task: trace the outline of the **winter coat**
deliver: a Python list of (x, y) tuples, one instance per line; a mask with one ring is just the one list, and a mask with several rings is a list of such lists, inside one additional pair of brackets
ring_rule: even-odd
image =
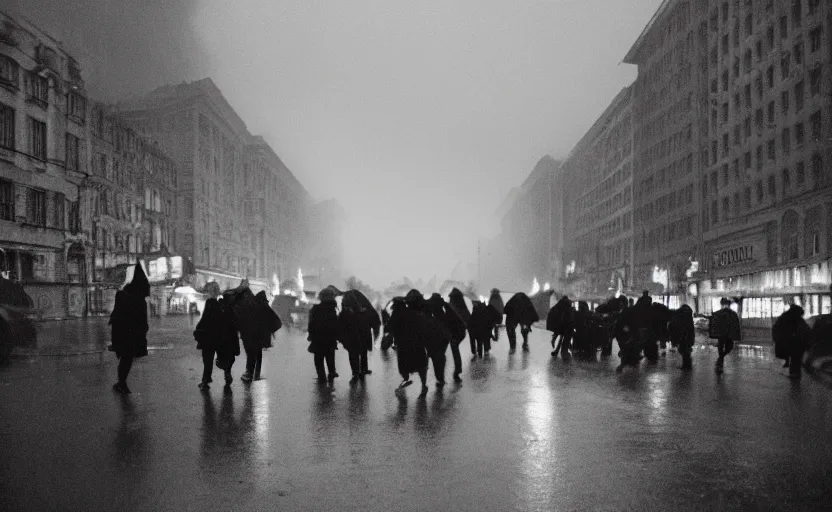
[(350, 306), (342, 307), (342, 311), (338, 316), (339, 332), (338, 339), (341, 343), (349, 352), (365, 350), (371, 350), (373, 342), (373, 331), (368, 321), (368, 315), (364, 312), (357, 311)]
[(529, 297), (524, 293), (517, 293), (511, 297), (505, 305), (504, 310), (506, 317), (506, 324), (514, 324), (524, 326), (530, 326), (540, 319), (534, 305)]
[(649, 323), (652, 336), (656, 340), (663, 340), (665, 341), (669, 339), (668, 324), (672, 314), (669, 308), (663, 304), (659, 303), (652, 303), (650, 307)]
[(546, 329), (556, 334), (562, 334), (571, 332), (574, 327), (574, 312), (571, 301), (567, 298), (563, 297), (550, 309), (547, 318)]
[(148, 353), (146, 336), (149, 329), (147, 315), (147, 304), (144, 296), (129, 289), (129, 285), (116, 293), (114, 308), (110, 316), (110, 320), (113, 350), (120, 357), (124, 356), (137, 358), (146, 356)]
[(739, 318), (735, 312), (729, 308), (723, 308), (713, 313), (710, 320), (709, 327), (709, 338), (716, 339), (726, 337), (738, 342), (741, 338), (741, 330)]
[(369, 300), (358, 290), (349, 290), (343, 294), (342, 305), (343, 308), (350, 308), (362, 317), (362, 325), (366, 325), (372, 332), (372, 336), (369, 343), (368, 349), (372, 350), (372, 340), (379, 336), (381, 325), (381, 320), (377, 311)]
[(445, 327), (452, 342), (459, 343), (465, 338), (466, 332), (466, 324), (458, 315), (452, 307), (438, 294), (433, 294), (427, 302), (428, 309), (428, 313)]
[(796, 351), (803, 351), (808, 347), (810, 340), (811, 332), (807, 324), (803, 318), (803, 309), (798, 307), (793, 307), (780, 315), (772, 327), (772, 335), (775, 346), (775, 357), (785, 359)]
[(203, 350), (215, 350), (219, 356), (238, 356), (240, 352), (240, 346), (235, 317), (229, 306), (214, 298), (206, 300), (203, 313), (195, 329), (193, 334), (198, 344), (197, 348)]
[(411, 307), (406, 306), (403, 302), (394, 302), (392, 315), (388, 324), (388, 328), (394, 338), (397, 349), (398, 366), (400, 374), (407, 375), (426, 370), (428, 363), (425, 342), (427, 336), (426, 327), (426, 317), (423, 313)]
[(491, 293), (488, 303), (488, 306), (492, 307), (500, 316), (500, 321), (502, 321), (502, 317), (504, 313), (504, 305), (502, 297), (499, 293)]
[(336, 304), (334, 300), (328, 300), (313, 306), (309, 312), (308, 331), (308, 341), (310, 341), (309, 352), (320, 355), (324, 355), (336, 349), (339, 335), (339, 321), (336, 309)]
[(448, 305), (449, 305), (463, 322), (466, 326), (470, 323), (471, 314), (465, 301), (462, 293), (458, 288), (453, 288), (449, 295)]
[(692, 309), (686, 305), (682, 305), (680, 308), (672, 312), (668, 326), (669, 339), (672, 345), (685, 348), (694, 346), (695, 340), (695, 332)]
[(480, 302), (475, 302), (473, 308), (471, 318), (468, 328), (473, 335), (475, 339), (482, 339), (490, 336), (493, 328), (496, 311), (492, 308)]

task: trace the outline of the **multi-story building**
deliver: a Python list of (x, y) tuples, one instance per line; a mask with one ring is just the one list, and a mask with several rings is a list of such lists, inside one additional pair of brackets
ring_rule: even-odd
[[(272, 276), (284, 270), (280, 266), (292, 267), (300, 262), (289, 257), (299, 257), (305, 237), (305, 209), (309, 202), (308, 194), (262, 140), (253, 139), (243, 122), (211, 80), (207, 78), (196, 82), (160, 87), (141, 99), (120, 104), (119, 115), (143, 134), (158, 140), (164, 150), (177, 163), (179, 189), (175, 235), (179, 251), (192, 261), (195, 268), (195, 286), (214, 279), (224, 287), (236, 286), (242, 278), (248, 278), (253, 288), (270, 289)], [(281, 241), (277, 247), (267, 245), (266, 226), (269, 222)], [(264, 215), (260, 219), (254, 215), (255, 209)], [(246, 205), (250, 205), (250, 216), (246, 215)]]
[(718, 306), (719, 296), (746, 297), (742, 302), (743, 316), (765, 328), (791, 302), (802, 303), (808, 314), (829, 313), (830, 257), (832, 253), (832, 24), (832, 5), (824, 0), (811, 0), (735, 2), (710, 0), (708, 24), (709, 111), (707, 156), (700, 186), (704, 252), (700, 265), (704, 273), (699, 281), (700, 308), (707, 313)]
[(43, 317), (82, 316), (86, 311), (86, 291), (89, 239), (83, 235), (79, 212), (79, 191), (87, 166), (86, 152), (87, 101), (79, 64), (59, 43), (30, 23), (0, 12), (0, 270), (10, 278), (21, 281)]
[(564, 276), (564, 291), (575, 297), (601, 300), (613, 293), (627, 291), (631, 286), (633, 256), (632, 251), (633, 232), (632, 167), (633, 154), (632, 88), (628, 87), (621, 91), (568, 156), (562, 165), (564, 186), (568, 193), (563, 194), (565, 244), (563, 252), (563, 261), (568, 263), (570, 276)]
[(709, 104), (707, 93), (708, 81), (707, 28), (708, 0), (664, 0), (623, 61), (638, 66), (638, 77), (634, 85), (633, 108), (634, 129), (633, 186), (634, 235), (633, 288), (648, 289), (673, 307), (683, 300), (686, 288), (687, 272), (693, 262), (701, 258), (700, 196), (697, 191), (700, 175), (707, 166), (709, 134), (707, 113)]
[[(176, 217), (177, 170), (174, 162), (162, 152), (157, 143), (140, 136), (116, 117), (105, 105), (93, 102), (90, 110), (88, 146), (90, 176), (85, 181), (85, 189), (88, 193), (93, 262), (91, 276), (90, 312), (105, 313), (111, 311), (116, 288), (123, 283), (126, 267), (141, 259), (152, 283), (152, 310), (163, 315), (167, 307), (168, 285), (181, 275), (181, 257), (179, 265), (169, 264), (168, 258), (175, 257), (175, 232), (172, 227)], [(159, 258), (166, 259), (164, 263), (159, 263)]]

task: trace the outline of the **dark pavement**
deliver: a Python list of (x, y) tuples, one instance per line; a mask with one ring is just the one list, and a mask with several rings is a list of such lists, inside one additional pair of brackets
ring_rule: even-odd
[[(530, 352), (509, 355), (504, 333), (489, 359), (471, 362), (466, 339), (463, 382), (438, 392), (431, 375), (428, 395), (420, 398), (418, 382), (399, 393), (394, 350), (386, 356), (374, 350), (366, 383), (351, 386), (345, 350), (336, 353), (340, 376), (332, 387), (317, 385), (304, 333), (280, 330), (274, 348), (264, 354), (264, 379), (245, 386), (239, 379), (245, 361), (237, 360), (230, 392), (223, 391), (219, 369), (208, 394), (197, 389), (202, 363), (185, 316), (152, 321), (149, 356), (137, 362), (128, 382), (134, 393), (126, 398), (113, 393), (117, 360), (111, 352), (61, 357), (20, 357), (0, 371), (0, 510), (122, 511), (409, 510), (827, 510), (832, 496), (832, 394), (827, 386), (808, 375), (793, 383), (767, 349), (741, 349), (727, 357), (723, 376), (714, 374), (715, 349), (698, 346), (691, 374), (677, 370), (678, 355), (672, 352), (656, 365), (616, 375), (617, 356), (597, 363), (552, 361), (546, 331), (533, 331)], [(88, 339), (63, 342), (78, 347), (106, 347), (106, 320), (53, 327)]]

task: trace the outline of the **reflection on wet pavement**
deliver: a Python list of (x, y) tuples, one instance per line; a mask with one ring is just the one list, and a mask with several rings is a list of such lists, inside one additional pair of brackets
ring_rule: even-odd
[[(351, 385), (346, 351), (336, 352), (340, 376), (333, 385), (318, 385), (302, 331), (282, 331), (264, 358), (264, 379), (246, 385), (240, 381), (245, 355), (234, 364), (235, 383), (227, 390), (218, 381), (205, 393), (197, 389), (202, 366), (185, 318), (181, 326), (170, 322), (151, 332), (152, 344), (171, 347), (137, 361), (129, 382), (134, 393), (126, 398), (111, 394), (116, 359), (110, 353), (62, 358), (18, 359), (0, 372), (0, 492), (12, 510), (345, 510), (558, 510), (791, 509), (824, 507), (832, 493), (832, 404), (829, 389), (809, 377), (792, 383), (768, 351), (740, 348), (726, 360), (724, 375), (714, 374), (715, 352), (706, 346), (695, 349), (693, 372), (678, 371), (678, 355), (672, 352), (656, 364), (616, 374), (617, 357), (589, 361), (552, 359), (547, 332), (533, 331), (530, 351), (509, 354), (506, 342), (495, 343), (490, 357), (472, 361), (463, 343), (463, 383), (437, 388), (431, 371), (428, 392), (421, 396), (418, 378), (408, 389), (394, 390), (399, 381), (395, 351), (370, 353), (371, 376)], [(63, 332), (85, 332), (93, 327), (66, 325)]]

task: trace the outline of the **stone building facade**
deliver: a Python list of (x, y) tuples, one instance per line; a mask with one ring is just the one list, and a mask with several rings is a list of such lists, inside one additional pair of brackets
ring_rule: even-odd
[(613, 293), (628, 291), (632, 284), (633, 244), (633, 147), (632, 88), (628, 87), (621, 91), (562, 163), (562, 173), (566, 192), (563, 196), (565, 244), (562, 259), (569, 267), (564, 279), (564, 290), (574, 296), (601, 300)]

